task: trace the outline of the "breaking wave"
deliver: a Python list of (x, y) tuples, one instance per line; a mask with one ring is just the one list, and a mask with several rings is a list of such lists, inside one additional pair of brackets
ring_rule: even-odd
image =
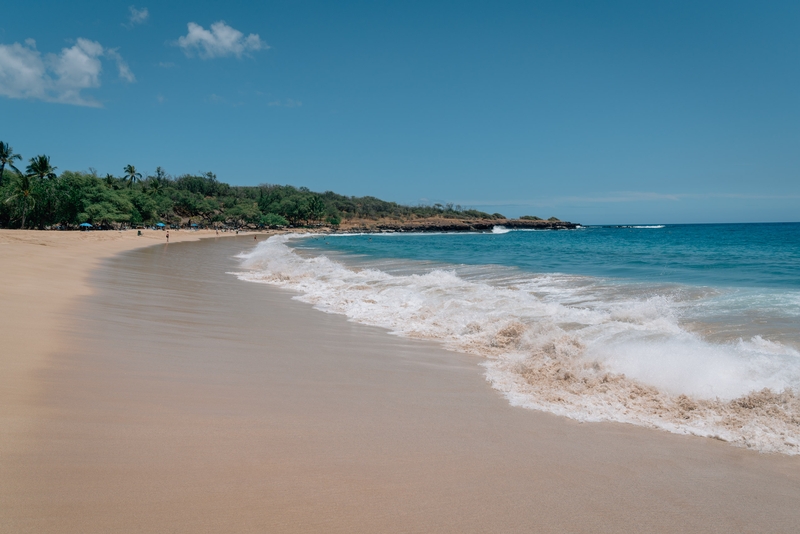
[(434, 269), (421, 274), (390, 273), (374, 268), (350, 268), (323, 255), (303, 257), (286, 244), (296, 236), (281, 235), (272, 237), (241, 256), (243, 272), (235, 273), (241, 280), (273, 284), (300, 292), (297, 298), (325, 312), (343, 314), (355, 322), (383, 327), (406, 337), (437, 340), (449, 348), (485, 357), (486, 379), (514, 405), (550, 412), (582, 421), (614, 421), (715, 438), (764, 452), (800, 454), (800, 353), (792, 347), (759, 336), (713, 343), (680, 322), (682, 311), (704, 297), (690, 291), (631, 291), (595, 278), (559, 274), (537, 275), (526, 272), (514, 278), (481, 276), (470, 279), (448, 269)]

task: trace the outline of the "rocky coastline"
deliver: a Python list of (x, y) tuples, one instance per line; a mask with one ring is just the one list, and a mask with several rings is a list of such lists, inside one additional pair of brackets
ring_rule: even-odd
[(337, 233), (381, 233), (404, 232), (488, 232), (499, 226), (509, 229), (552, 230), (574, 229), (580, 226), (579, 224), (565, 221), (532, 220), (514, 219), (460, 219), (438, 218), (426, 218), (408, 221), (384, 220), (369, 221), (361, 220), (343, 224), (333, 231)]

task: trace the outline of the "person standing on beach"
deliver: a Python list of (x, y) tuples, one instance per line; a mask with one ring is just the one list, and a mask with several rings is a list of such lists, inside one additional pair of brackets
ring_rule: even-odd
[(167, 231), (166, 234), (166, 241), (168, 244), (169, 240), (169, 231)]

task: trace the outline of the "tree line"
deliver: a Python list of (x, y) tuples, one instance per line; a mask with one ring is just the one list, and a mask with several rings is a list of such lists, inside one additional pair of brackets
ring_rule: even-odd
[(261, 228), (268, 227), (338, 225), (344, 220), (393, 218), (401, 221), (434, 216), (463, 219), (504, 219), (500, 213), (491, 214), (448, 204), (434, 204), (430, 206), (406, 206), (369, 196), (357, 197), (340, 195), (330, 191), (322, 193), (312, 192), (308, 188), (283, 185), (234, 186), (218, 181), (214, 173), (188, 174), (172, 177), (159, 166), (153, 175), (144, 176), (132, 165), (126, 165), (119, 176), (108, 174), (100, 177), (97, 172), (62, 171), (59, 175), (46, 154), (30, 158), (24, 170), (20, 170), (22, 159), (7, 143), (0, 141), (0, 228), (74, 228), (84, 223), (103, 228), (149, 226), (161, 223), (170, 226), (219, 226)]

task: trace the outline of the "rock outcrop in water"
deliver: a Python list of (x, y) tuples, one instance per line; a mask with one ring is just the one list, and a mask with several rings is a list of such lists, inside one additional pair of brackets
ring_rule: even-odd
[(337, 231), (347, 233), (372, 232), (480, 232), (492, 231), (495, 227), (500, 226), (509, 229), (538, 229), (545, 230), (572, 229), (577, 228), (580, 224), (563, 221), (506, 219), (461, 219), (439, 218), (425, 218), (405, 221), (400, 221), (389, 219), (372, 221), (362, 220), (342, 224)]

